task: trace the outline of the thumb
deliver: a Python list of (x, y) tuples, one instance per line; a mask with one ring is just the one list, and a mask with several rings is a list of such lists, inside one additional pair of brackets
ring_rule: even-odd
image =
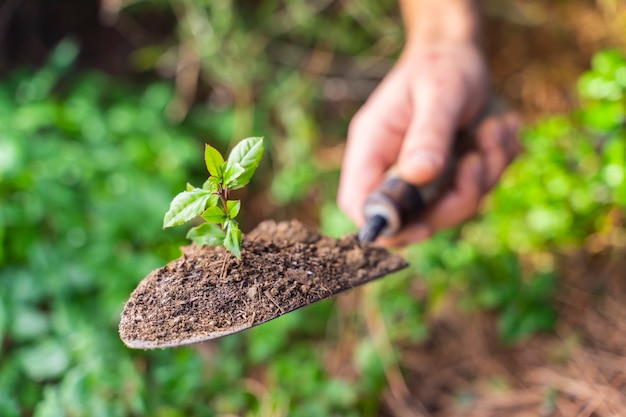
[(444, 83), (436, 80), (429, 82), (422, 82), (419, 89), (415, 88), (413, 97), (415, 101), (414, 116), (406, 132), (398, 160), (399, 175), (407, 181), (416, 185), (422, 185), (435, 179), (443, 170), (453, 142), (465, 100), (462, 94), (464, 90), (460, 83), (451, 78)]
[(456, 130), (456, 118), (445, 119), (440, 116), (435, 117), (419, 117), (413, 120), (406, 133), (398, 160), (398, 169), (400, 177), (413, 184), (420, 185), (430, 182), (439, 176), (443, 170), (451, 148)]

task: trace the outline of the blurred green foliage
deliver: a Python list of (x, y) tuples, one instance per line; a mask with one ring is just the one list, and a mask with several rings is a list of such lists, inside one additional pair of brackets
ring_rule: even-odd
[[(161, 231), (161, 220), (171, 198), (188, 178), (201, 183), (204, 167), (197, 162), (205, 140), (225, 150), (232, 138), (264, 133), (271, 143), (271, 166), (260, 167), (272, 178), (268, 191), (277, 205), (294, 205), (319, 190), (315, 202), (323, 232), (338, 236), (354, 229), (334, 203), (338, 167), (324, 165), (316, 153), (324, 146), (334, 145), (321, 131), (344, 135), (347, 117), (325, 118), (321, 108), (323, 86), (303, 58), (302, 48), (363, 56), (396, 54), (401, 44), (401, 29), (383, 18), (396, 2), (347, 2), (342, 10), (326, 10), (327, 2), (263, 2), (263, 7), (236, 10), (234, 1), (166, 1), (177, 13), (180, 44), (192, 44), (201, 62), (202, 77), (213, 87), (226, 89), (232, 98), (196, 108), (178, 126), (165, 117), (176, 91), (160, 81), (138, 88), (97, 73), (79, 73), (69, 70), (78, 50), (72, 42), (62, 43), (41, 70), (17, 72), (0, 83), (0, 361), (0, 416), (147, 416), (166, 417), (236, 415), (256, 416), (377, 416), (386, 386), (385, 367), (396, 364), (398, 351), (381, 349), (380, 334), (368, 334), (364, 310), (380, 313), (392, 346), (423, 341), (428, 335), (428, 317), (454, 293), (463, 309), (499, 311), (499, 331), (506, 342), (513, 342), (554, 325), (553, 297), (559, 275), (555, 255), (586, 244), (591, 237), (609, 235), (623, 226), (614, 219), (626, 206), (626, 138), (625, 117), (626, 65), (623, 54), (608, 50), (595, 56), (592, 69), (580, 79), (581, 108), (573, 114), (553, 117), (525, 129), (522, 136), (527, 152), (511, 167), (487, 203), (482, 218), (405, 251), (412, 268), (368, 286), (368, 295), (359, 298), (359, 310), (324, 302), (203, 347), (141, 352), (127, 350), (116, 335), (119, 313), (130, 292), (150, 270), (177, 256), (183, 230)], [(168, 53), (169, 44), (138, 52), (136, 58), (146, 69)], [(349, 336), (347, 360), (339, 366), (331, 359)], [(428, 289), (426, 299), (418, 298), (410, 288), (421, 279)]]
[[(186, 243), (180, 231), (161, 232), (161, 220), (172, 196), (189, 179), (201, 183), (204, 166), (196, 164), (204, 143), (197, 138), (218, 135), (202, 120), (192, 118), (180, 125), (171, 125), (163, 114), (173, 95), (172, 87), (156, 82), (143, 88), (131, 87), (99, 73), (73, 73), (69, 70), (76, 53), (76, 44), (63, 42), (43, 69), (16, 73), (0, 84), (0, 189), (0, 338), (2, 342), (0, 376), (0, 416), (70, 416), (207, 416), (246, 413), (250, 415), (285, 415), (294, 409), (300, 416), (340, 415), (373, 415), (378, 405), (369, 400), (371, 377), (354, 384), (332, 376), (325, 367), (323, 351), (319, 350), (334, 312), (332, 303), (322, 303), (243, 334), (223, 339), (206, 358), (191, 348), (151, 352), (135, 352), (123, 347), (116, 330), (122, 306), (143, 275), (179, 255), (178, 245)], [(263, 368), (267, 384), (263, 394), (249, 386), (249, 374)], [(379, 391), (384, 385), (382, 370), (375, 367), (375, 385)]]
[[(143, 413), (148, 407), (146, 385), (150, 381), (139, 377), (132, 357), (116, 338), (115, 331), (120, 307), (143, 274), (177, 254), (173, 234), (155, 233), (174, 189), (184, 184), (186, 167), (201, 149), (188, 133), (163, 121), (162, 112), (172, 95), (172, 89), (164, 84), (153, 84), (143, 90), (132, 89), (100, 74), (65, 75), (76, 53), (76, 44), (65, 42), (58, 47), (46, 66), (35, 73), (26, 71), (14, 74), (0, 85), (0, 234), (2, 242), (0, 277), (0, 310), (2, 314), (2, 366), (0, 370), (0, 414), (47, 416), (72, 415), (124, 415)], [(149, 362), (159, 361), (158, 355)]]

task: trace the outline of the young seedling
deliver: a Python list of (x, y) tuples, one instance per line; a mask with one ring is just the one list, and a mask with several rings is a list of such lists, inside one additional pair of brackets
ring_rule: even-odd
[(197, 188), (188, 183), (186, 191), (180, 193), (172, 200), (169, 210), (164, 216), (163, 229), (185, 223), (200, 215), (205, 222), (189, 230), (187, 238), (201, 245), (223, 246), (239, 259), (241, 255), (242, 232), (235, 218), (239, 213), (241, 204), (240, 200), (229, 200), (230, 191), (242, 188), (249, 183), (255, 172), (262, 157), (263, 151), (263, 137), (251, 137), (241, 141), (234, 147), (225, 161), (219, 151), (207, 144), (205, 150), (205, 158), (206, 166), (210, 175), (201, 188)]

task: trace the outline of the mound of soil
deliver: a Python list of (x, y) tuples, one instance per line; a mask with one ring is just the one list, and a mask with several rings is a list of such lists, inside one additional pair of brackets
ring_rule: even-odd
[(360, 245), (355, 235), (335, 239), (323, 236), (296, 221), (277, 223), (267, 220), (243, 238), (241, 260), (237, 259), (222, 247), (199, 246), (194, 244), (184, 248), (182, 257), (149, 274), (133, 292), (122, 313), (119, 329), (121, 338), (127, 346), (135, 348), (169, 347), (199, 342), (234, 333), (262, 323), (304, 306), (308, 305), (408, 266), (406, 261), (382, 248), (370, 245)]

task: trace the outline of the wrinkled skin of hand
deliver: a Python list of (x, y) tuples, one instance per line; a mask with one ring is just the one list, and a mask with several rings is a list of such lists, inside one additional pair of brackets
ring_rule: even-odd
[[(338, 195), (338, 204), (360, 227), (364, 223), (363, 206), (366, 198), (383, 180), (386, 172), (394, 165), (402, 179), (417, 185), (428, 183), (442, 173), (457, 131), (471, 124), (489, 100), (488, 73), (483, 56), (474, 41), (413, 44), (404, 54), (352, 121), (349, 130)], [(465, 155), (459, 162), (456, 177), (450, 189), (416, 222), (391, 238), (382, 238), (377, 241), (386, 246), (399, 246), (426, 239), (436, 231), (458, 225), (475, 215), (485, 194), (495, 185), (505, 169), (520, 151), (517, 135), (519, 125), (518, 116), (507, 114), (488, 117), (478, 126), (476, 133), (477, 150)]]

